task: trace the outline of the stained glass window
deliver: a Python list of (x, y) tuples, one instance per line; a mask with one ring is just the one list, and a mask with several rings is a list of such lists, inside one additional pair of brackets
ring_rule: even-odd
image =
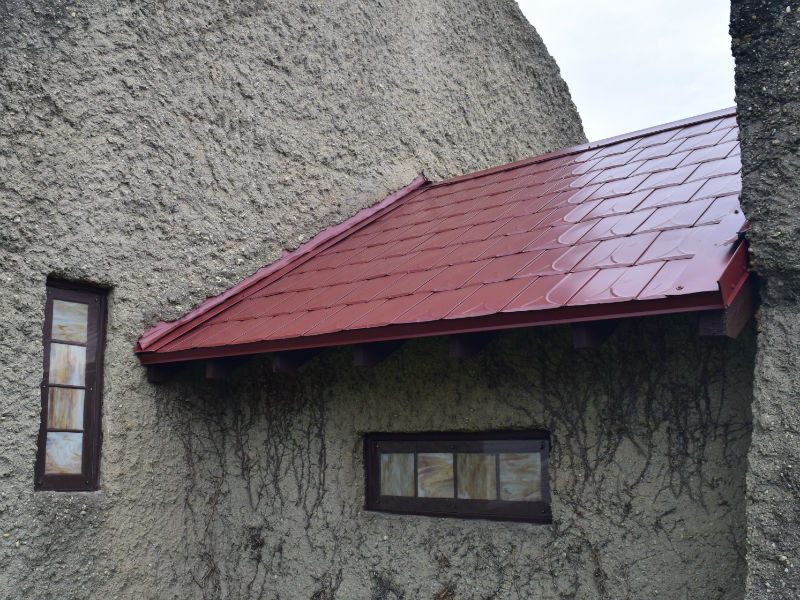
[(100, 437), (99, 431), (105, 316), (105, 292), (96, 288), (62, 282), (48, 281), (43, 338), (44, 360), (42, 391), (42, 416), (35, 479), (36, 488), (69, 491), (93, 490), (97, 485)]
[(551, 523), (548, 471), (549, 433), (539, 430), (484, 433), (368, 434), (365, 439), (366, 483), (366, 506), (368, 510), (437, 516), (525, 521)]

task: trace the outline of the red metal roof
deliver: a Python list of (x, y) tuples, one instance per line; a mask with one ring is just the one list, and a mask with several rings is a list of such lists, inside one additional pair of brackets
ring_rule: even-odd
[(737, 199), (742, 185), (735, 111), (730, 109), (430, 184), (421, 177), (381, 203), (330, 229), (177, 321), (158, 325), (146, 331), (135, 348), (144, 364), (148, 364), (375, 341), (617, 317), (725, 308), (746, 279), (746, 254), (740, 234), (746, 224)]

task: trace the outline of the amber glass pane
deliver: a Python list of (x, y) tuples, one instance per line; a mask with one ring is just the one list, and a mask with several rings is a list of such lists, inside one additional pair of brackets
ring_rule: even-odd
[(454, 497), (453, 464), (453, 455), (448, 453), (419, 453), (417, 457), (418, 481), (418, 497), (449, 498)]
[(395, 453), (391, 454), (381, 454), (381, 487), (380, 494), (386, 496), (414, 496), (414, 457), (413, 453)]
[(55, 339), (83, 343), (87, 343), (88, 305), (83, 303), (71, 302), (59, 300), (53, 300), (53, 307), (52, 332), (51, 337)]
[(84, 407), (84, 398), (85, 394), (84, 390), (59, 388), (50, 388), (49, 393), (47, 423), (47, 427), (51, 429), (83, 429)]
[(493, 500), (497, 499), (496, 472), (496, 454), (486, 454), (470, 453), (470, 454), (457, 454), (458, 492), (458, 498), (467, 499), (478, 499)]
[(516, 453), (514, 454), (500, 454), (500, 475), (501, 499), (512, 501), (541, 501), (541, 458), (539, 453)]
[(57, 432), (47, 432), (45, 474), (81, 474), (82, 442), (83, 433)]
[(61, 384), (83, 386), (85, 382), (86, 348), (81, 346), (52, 343), (50, 352), (49, 381), (52, 384)]

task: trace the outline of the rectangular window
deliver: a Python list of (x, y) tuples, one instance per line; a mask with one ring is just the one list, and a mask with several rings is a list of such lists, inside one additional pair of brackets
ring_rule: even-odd
[(539, 430), (482, 433), (370, 434), (365, 435), (366, 510), (446, 517), (475, 518), (542, 523), (552, 523), (548, 469), (549, 433)]
[(83, 491), (97, 489), (100, 448), (100, 412), (102, 388), (103, 354), (105, 335), (106, 297), (104, 290), (81, 285), (48, 280), (43, 337), (44, 355), (42, 390), (41, 422), (35, 471), (35, 488), (41, 490)]

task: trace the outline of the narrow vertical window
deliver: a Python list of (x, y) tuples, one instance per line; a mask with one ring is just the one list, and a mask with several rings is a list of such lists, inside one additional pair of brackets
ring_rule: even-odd
[(104, 290), (66, 282), (48, 281), (43, 337), (44, 355), (41, 407), (42, 418), (38, 442), (38, 452), (35, 471), (35, 487), (42, 490), (80, 491), (97, 489), (100, 448), (100, 413), (102, 389), (103, 354), (105, 333), (106, 296)]

